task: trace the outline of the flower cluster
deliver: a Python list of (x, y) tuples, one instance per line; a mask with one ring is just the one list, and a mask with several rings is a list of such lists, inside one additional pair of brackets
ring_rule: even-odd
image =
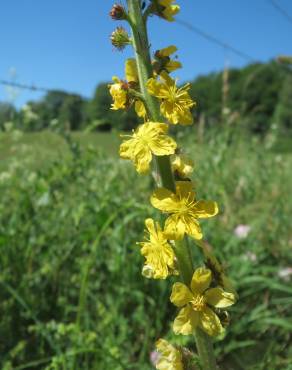
[[(127, 109), (134, 104), (137, 115), (145, 121), (129, 134), (121, 135), (123, 141), (120, 146), (120, 158), (130, 160), (139, 174), (148, 173), (150, 169), (158, 172), (159, 186), (154, 190), (150, 198), (151, 205), (161, 212), (162, 224), (150, 218), (145, 220), (146, 234), (144, 241), (137, 243), (145, 260), (142, 273), (146, 278), (165, 279), (171, 275), (179, 276), (184, 282), (177, 282), (173, 285), (170, 301), (181, 309), (173, 322), (173, 330), (175, 334), (191, 335), (199, 328), (211, 336), (217, 336), (223, 332), (225, 324), (222, 320), (226, 308), (232, 305), (237, 297), (235, 292), (222, 267), (217, 260), (204, 246), (202, 229), (199, 220), (214, 217), (218, 212), (217, 202), (207, 200), (198, 200), (190, 177), (193, 170), (193, 162), (182, 154), (178, 144), (169, 134), (172, 125), (191, 125), (193, 121), (192, 109), (196, 105), (189, 94), (190, 84), (178, 87), (177, 80), (169, 75), (182, 66), (172, 55), (178, 50), (173, 44), (155, 52), (151, 64), (149, 63), (150, 57), (145, 58), (146, 68), (140, 58), (127, 60), (125, 67), (125, 81), (113, 76), (114, 83), (108, 86), (113, 99), (112, 110)], [(185, 279), (184, 268), (184, 261), (190, 258), (190, 253), (182, 258), (181, 253), (177, 253), (177, 245), (181, 245), (188, 236), (201, 248), (206, 265), (192, 270), (189, 279)], [(155, 368), (162, 369), (184, 370), (181, 352), (161, 338), (156, 345), (161, 356)], [(156, 15), (172, 22), (179, 9), (174, 0), (152, 0), (145, 11), (140, 10), (144, 25), (147, 15)], [(115, 5), (110, 14), (113, 19), (127, 19), (132, 29), (133, 45), (136, 49), (143, 38), (136, 28), (132, 12), (128, 12), (120, 5)], [(142, 49), (148, 51), (148, 45), (144, 44)], [(163, 181), (165, 176), (169, 181)], [(151, 69), (151, 73), (145, 72)]]

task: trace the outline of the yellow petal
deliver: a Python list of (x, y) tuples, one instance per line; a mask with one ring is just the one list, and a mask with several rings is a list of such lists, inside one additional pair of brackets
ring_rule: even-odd
[[(151, 139), (159, 137), (159, 135), (167, 133), (168, 129), (168, 125), (164, 123), (158, 122), (150, 122), (150, 121), (140, 125), (139, 125), (136, 131), (138, 136), (143, 137), (143, 136), (149, 138), (147, 139)], [(149, 140), (146, 141), (149, 142)]]
[(167, 71), (170, 73), (180, 68), (182, 68), (182, 64), (180, 62), (171, 60), (171, 61), (168, 62), (166, 66)]
[(171, 212), (177, 209), (177, 203), (175, 200), (175, 196), (172, 192), (165, 188), (157, 188), (153, 193), (150, 199), (152, 206), (162, 211), (167, 212)]
[(186, 215), (185, 217), (184, 215), (185, 231), (186, 233), (195, 239), (198, 240), (202, 239), (203, 235), (201, 229), (201, 228), (197, 220), (194, 218)]
[(226, 292), (221, 288), (217, 287), (218, 288), (212, 288), (208, 289), (204, 295), (207, 299), (207, 303), (215, 307), (219, 308), (223, 308), (228, 307), (234, 304), (235, 302), (235, 298), (234, 294)]
[(141, 174), (147, 173), (149, 169), (149, 165), (151, 161), (152, 157), (151, 151), (148, 148), (148, 147), (139, 146), (139, 150), (135, 152), (134, 162), (137, 172)]
[(147, 218), (145, 221), (145, 225), (147, 229), (150, 234), (154, 234), (155, 232), (155, 227), (154, 220), (150, 218)]
[(167, 47), (159, 50), (159, 55), (163, 57), (165, 57), (169, 56), (177, 51), (177, 47), (173, 45), (171, 45)]
[(181, 198), (188, 198), (189, 201), (194, 201), (195, 197), (195, 194), (193, 188), (193, 183), (190, 181), (177, 181), (176, 184), (176, 189), (177, 195)]
[(162, 11), (163, 15), (163, 16), (167, 21), (172, 22), (175, 20), (173, 16), (178, 13), (180, 9), (179, 5), (171, 5)]
[(132, 159), (133, 154), (133, 150), (135, 142), (135, 139), (131, 139), (122, 143), (120, 146), (119, 155), (120, 153), (121, 158), (126, 159)]
[(153, 153), (158, 156), (169, 155), (174, 154), (177, 147), (175, 140), (170, 137), (166, 135), (158, 137), (156, 140), (151, 140), (153, 141), (149, 142), (149, 146)]
[(160, 75), (161, 79), (169, 86), (175, 86), (175, 80), (171, 78), (167, 72), (163, 71), (162, 71)]
[(185, 125), (191, 125), (193, 122), (193, 117), (189, 109), (189, 108), (182, 110), (178, 112), (178, 116), (177, 120), (180, 124)]
[(171, 5), (174, 0), (158, 0), (159, 4), (165, 6), (163, 7), (167, 7)]
[(144, 118), (146, 115), (147, 114), (146, 109), (142, 101), (138, 100), (136, 101), (135, 102), (135, 106), (134, 106), (136, 114), (140, 117)]
[(132, 58), (128, 59), (127, 58), (125, 65), (125, 72), (126, 80), (129, 82), (138, 82), (138, 74), (136, 60)]
[(146, 86), (148, 91), (151, 95), (158, 96), (160, 95), (161, 85), (161, 83), (160, 83), (153, 78), (150, 78), (147, 82)]
[(199, 312), (199, 325), (208, 335), (212, 336), (216, 336), (223, 332), (223, 328), (220, 321), (218, 317), (213, 310), (205, 306), (204, 310)]
[(197, 202), (195, 206), (196, 216), (198, 218), (208, 218), (214, 216), (218, 213), (218, 207), (217, 203), (212, 201), (207, 201), (201, 200)]
[(173, 285), (171, 294), (170, 301), (178, 307), (181, 307), (185, 305), (191, 301), (193, 297), (191, 291), (185, 284), (178, 282)]
[(187, 335), (192, 334), (194, 330), (198, 324), (199, 320), (199, 316), (198, 312), (192, 310), (190, 306), (188, 304), (187, 306), (181, 309), (178, 314), (174, 321), (173, 326), (173, 330), (175, 334), (180, 334)]
[(194, 294), (201, 294), (209, 287), (211, 282), (212, 276), (211, 270), (204, 268), (197, 268), (194, 273), (192, 278), (191, 285), (191, 289)]
[(180, 240), (183, 238), (186, 231), (186, 225), (183, 218), (179, 215), (174, 214), (170, 216), (166, 219), (164, 231), (166, 235), (169, 240)]
[(116, 84), (119, 84), (121, 82), (119, 78), (117, 76), (113, 76), (112, 79)]

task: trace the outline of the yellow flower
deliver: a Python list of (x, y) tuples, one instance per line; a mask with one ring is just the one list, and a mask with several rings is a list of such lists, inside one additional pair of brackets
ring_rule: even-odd
[(169, 77), (167, 73), (163, 71), (160, 75), (161, 82), (156, 80), (157, 79), (151, 78), (148, 80), (147, 85), (148, 92), (152, 95), (156, 96), (161, 102), (160, 108), (161, 112), (171, 123), (176, 124), (180, 123), (185, 125), (189, 125), (193, 122), (193, 118), (190, 109), (194, 106), (195, 102), (193, 102), (188, 92), (190, 88), (190, 84), (187, 84), (179, 89), (176, 85), (176, 81)]
[(177, 69), (182, 67), (181, 63), (178, 61), (170, 59), (170, 55), (171, 55), (177, 51), (177, 47), (173, 45), (164, 48), (156, 51), (154, 55), (155, 59), (154, 58), (153, 65), (154, 71), (156, 74), (160, 74), (163, 70), (169, 73), (173, 72)]
[(130, 137), (130, 139), (122, 143), (120, 147), (120, 156), (125, 159), (129, 159), (133, 161), (138, 173), (146, 173), (149, 169), (149, 165), (152, 159), (152, 155), (161, 156), (173, 154), (177, 146), (176, 142), (170, 137), (166, 135), (168, 129), (168, 125), (164, 123), (154, 122), (146, 122), (138, 127), (133, 133), (132, 135), (123, 135), (123, 137)]
[(216, 336), (222, 332), (223, 328), (219, 318), (210, 306), (218, 308), (225, 308), (230, 306), (235, 303), (235, 298), (233, 294), (226, 292), (221, 287), (209, 288), (212, 278), (212, 274), (211, 270), (203, 268), (197, 268), (194, 273), (191, 281), (190, 288), (182, 283), (174, 283), (170, 299), (172, 303), (181, 308), (173, 324), (173, 329), (176, 334), (181, 334), (185, 335), (192, 334), (195, 328), (199, 327), (211, 336)]
[(176, 155), (172, 158), (171, 162), (172, 168), (174, 172), (178, 174), (180, 178), (187, 178), (193, 171), (193, 163), (191, 160), (179, 155)]
[(111, 79), (116, 83), (109, 85), (109, 91), (113, 99), (113, 104), (112, 102), (111, 108), (112, 110), (125, 109), (128, 99), (127, 87), (125, 87), (124, 82), (120, 80), (119, 79), (119, 78), (115, 76)]
[(126, 81), (121, 80), (115, 76), (111, 79), (116, 83), (109, 85), (109, 90), (111, 95), (113, 99), (113, 103), (110, 108), (113, 110), (126, 109), (135, 101), (134, 107), (136, 112), (139, 117), (145, 118), (146, 114), (146, 109), (142, 101), (141, 101), (135, 97), (130, 95), (129, 90), (131, 88), (137, 88), (139, 80), (138, 77), (137, 65), (135, 59), (126, 59), (125, 67), (125, 71)]
[(196, 239), (202, 239), (202, 234), (201, 229), (197, 219), (202, 218), (208, 218), (214, 216), (218, 213), (217, 203), (212, 201), (206, 201), (202, 200), (198, 201), (195, 200), (195, 195), (191, 181), (178, 181), (176, 184), (176, 194), (164, 188), (159, 188), (155, 190), (151, 198), (151, 204), (156, 208), (164, 212), (172, 214), (166, 219), (164, 232), (170, 240), (182, 239), (185, 233)]
[(158, 222), (154, 223), (154, 221), (150, 218), (145, 220), (145, 225), (148, 231), (149, 235), (149, 239), (144, 242), (137, 243), (141, 245), (141, 253), (146, 259), (142, 274), (146, 277), (150, 278), (159, 279), (165, 279), (168, 275), (173, 274), (177, 274), (177, 271), (175, 269), (175, 256), (174, 252), (161, 228)]
[(168, 21), (172, 22), (173, 20), (174, 22), (174, 18), (173, 16), (177, 14), (179, 12), (180, 8), (180, 6), (175, 4), (171, 4), (176, 0), (158, 0), (158, 4), (162, 7), (162, 10), (157, 14), (159, 15)]
[(164, 339), (159, 339), (156, 343), (156, 347), (159, 354), (160, 355), (158, 361), (156, 365), (156, 369), (159, 370), (183, 370), (183, 363), (182, 354), (179, 349), (176, 348)]

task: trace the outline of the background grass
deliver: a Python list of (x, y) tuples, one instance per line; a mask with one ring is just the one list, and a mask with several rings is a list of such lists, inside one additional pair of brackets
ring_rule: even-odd
[[(176, 309), (168, 302), (172, 281), (151, 281), (141, 277), (142, 258), (135, 242), (142, 239), (144, 218), (151, 216), (160, 217), (147, 201), (154, 185), (150, 176), (138, 176), (130, 164), (117, 158), (118, 135), (78, 134), (66, 140), (59, 135), (46, 132), (22, 135), (15, 132), (0, 135), (0, 242), (1, 254), (0, 289), (1, 341), (0, 364), (3, 369), (151, 369), (149, 357), (156, 339), (163, 336), (186, 346), (193, 346), (192, 338), (174, 336), (170, 328)], [(193, 177), (199, 198), (218, 200), (221, 215), (202, 223), (207, 242), (224, 264), (241, 298), (230, 312), (231, 323), (224, 338), (216, 339), (215, 348), (222, 369), (291, 369), (292, 295), (291, 281), (285, 271), (292, 266), (290, 219), (292, 207), (290, 197), (292, 181), (291, 169), (292, 157), (287, 147), (281, 151), (281, 144), (248, 136), (238, 129), (225, 129), (221, 127), (198, 137), (193, 128), (185, 135), (177, 138), (194, 160), (196, 167)], [(240, 224), (250, 225), (251, 230), (246, 238), (238, 238), (233, 231)], [(193, 245), (193, 259), (197, 261), (197, 247)]]

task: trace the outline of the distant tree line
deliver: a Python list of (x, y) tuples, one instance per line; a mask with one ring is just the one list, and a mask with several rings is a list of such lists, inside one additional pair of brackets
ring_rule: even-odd
[[(233, 69), (198, 77), (191, 84), (190, 96), (197, 101), (197, 105), (193, 112), (197, 120), (203, 119), (207, 126), (216, 125), (225, 120), (234, 121), (238, 120), (242, 124), (247, 126), (251, 131), (265, 134), (273, 122), (283, 129), (292, 129), (292, 72), (289, 66), (283, 65), (273, 61), (265, 64), (259, 63), (249, 65), (241, 69)], [(13, 123), (13, 127), (28, 131), (35, 131), (57, 127), (72, 130), (87, 130), (108, 131), (113, 129), (122, 130), (129, 130), (136, 126), (138, 121), (132, 108), (127, 111), (114, 111), (109, 109), (112, 101), (108, 91), (107, 83), (100, 83), (96, 88), (92, 99), (86, 99), (79, 95), (56, 90), (47, 93), (41, 100), (28, 102), (21, 110), (16, 110), (13, 105), (6, 103), (0, 103), (0, 130), (5, 130), (5, 125)]]

